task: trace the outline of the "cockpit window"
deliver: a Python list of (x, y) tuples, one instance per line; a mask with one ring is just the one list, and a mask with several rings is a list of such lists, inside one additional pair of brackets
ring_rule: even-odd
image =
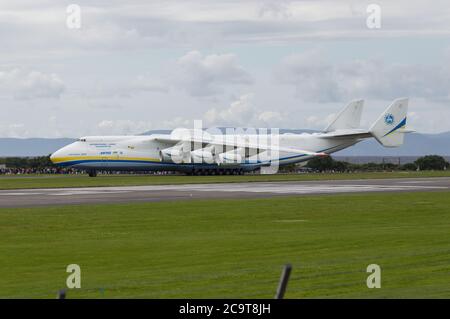
[(80, 138), (76, 141), (82, 142), (86, 142), (86, 139), (84, 138)]

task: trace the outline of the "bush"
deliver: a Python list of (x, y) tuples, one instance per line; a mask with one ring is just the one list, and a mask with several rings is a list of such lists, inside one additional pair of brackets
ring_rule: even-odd
[(421, 170), (443, 170), (448, 168), (449, 164), (442, 156), (434, 155), (429, 155), (427, 156), (421, 157), (414, 162), (415, 165)]
[(314, 170), (322, 172), (325, 171), (345, 171), (348, 169), (349, 165), (348, 163), (339, 161), (335, 161), (331, 156), (327, 156), (325, 157), (316, 157), (308, 161), (306, 167), (310, 168)]
[(417, 168), (416, 164), (412, 163), (408, 163), (401, 166), (402, 171), (403, 170), (412, 171), (416, 171), (417, 169)]

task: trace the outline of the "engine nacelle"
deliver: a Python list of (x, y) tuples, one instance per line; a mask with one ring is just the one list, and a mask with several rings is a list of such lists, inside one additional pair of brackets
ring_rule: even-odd
[(214, 145), (209, 145), (205, 147), (204, 148), (195, 150), (191, 152), (191, 162), (194, 163), (200, 163), (215, 164), (216, 162), (216, 149)]
[(241, 148), (240, 148), (219, 154), (219, 163), (222, 164), (238, 164), (242, 163), (245, 158), (245, 150)]
[[(160, 153), (160, 161), (163, 162), (175, 163), (179, 164), (189, 162), (187, 161), (186, 160), (186, 153), (183, 149), (183, 145), (175, 145), (175, 146), (161, 150)], [(189, 156), (188, 159), (189, 161)]]
[(192, 151), (191, 154), (191, 162), (194, 163), (201, 163), (214, 164), (215, 162), (215, 157), (211, 150), (205, 149), (197, 149), (199, 150)]

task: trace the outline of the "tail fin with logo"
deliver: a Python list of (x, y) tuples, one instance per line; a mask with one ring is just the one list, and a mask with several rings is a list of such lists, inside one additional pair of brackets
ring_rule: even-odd
[(402, 145), (404, 140), (404, 134), (409, 132), (411, 132), (405, 129), (407, 118), (408, 102), (408, 98), (402, 98), (393, 101), (391, 105), (387, 108), (369, 130), (379, 143), (386, 147), (396, 147)]

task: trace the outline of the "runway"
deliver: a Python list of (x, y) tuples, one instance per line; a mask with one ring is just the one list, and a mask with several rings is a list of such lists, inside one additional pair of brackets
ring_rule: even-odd
[(401, 179), (344, 180), (318, 181), (284, 182), (257, 182), (235, 183), (200, 184), (160, 185), (136, 186), (106, 187), (65, 188), (39, 189), (0, 190), (0, 208), (47, 206), (51, 205), (118, 203), (164, 201), (198, 199), (245, 198), (258, 198), (275, 196), (321, 194), (384, 192), (405, 192), (450, 190), (450, 178), (420, 178), (416, 179), (405, 178)]

